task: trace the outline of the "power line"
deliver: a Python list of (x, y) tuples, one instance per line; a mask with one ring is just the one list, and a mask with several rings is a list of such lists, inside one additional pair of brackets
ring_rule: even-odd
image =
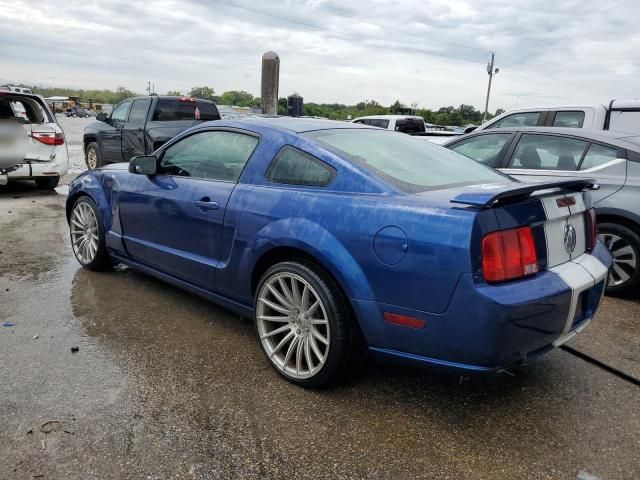
[[(358, 39), (358, 37), (339, 31), (290, 18), (276, 15), (268, 13), (228, 1), (222, 0), (212, 0), (218, 3), (244, 10), (261, 15), (289, 22), (320, 30), (324, 30), (351, 39)], [(384, 48), (386, 48), (419, 53), (472, 63), (483, 64), (485, 62), (462, 57), (453, 56), (409, 46), (392, 43), (391, 46), (380, 45)], [(364, 37), (379, 41), (384, 41), (384, 39), (366, 34), (359, 34), (359, 37)]]

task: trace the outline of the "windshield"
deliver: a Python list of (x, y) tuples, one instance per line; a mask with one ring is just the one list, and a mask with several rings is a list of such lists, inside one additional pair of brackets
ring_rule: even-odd
[(204, 121), (217, 120), (221, 118), (214, 103), (199, 100), (174, 98), (159, 99), (152, 119), (154, 121), (200, 120)]
[(466, 157), (426, 141), (414, 138), (407, 135), (382, 130), (348, 129), (337, 129), (310, 132), (304, 135), (313, 139), (328, 149), (365, 167), (407, 193), (413, 193), (459, 185), (482, 183), (502, 183), (515, 181), (509, 177)]

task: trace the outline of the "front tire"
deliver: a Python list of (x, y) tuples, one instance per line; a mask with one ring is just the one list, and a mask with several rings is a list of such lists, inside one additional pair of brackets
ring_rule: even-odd
[(598, 234), (600, 239), (612, 254), (613, 259), (613, 263), (608, 276), (606, 293), (610, 295), (619, 296), (630, 296), (640, 294), (640, 236), (633, 230), (623, 225), (612, 223), (603, 223), (598, 225)]
[(69, 221), (71, 246), (75, 256), (79, 263), (86, 269), (96, 271), (111, 269), (111, 261), (107, 252), (105, 242), (105, 234), (100, 215), (96, 204), (88, 196), (81, 196), (76, 200), (69, 216)]
[(296, 261), (277, 263), (266, 271), (259, 282), (255, 298), (255, 328), (265, 355), (277, 372), (290, 382), (309, 388), (323, 388), (335, 382), (346, 372), (356, 336), (354, 320), (343, 296), (331, 278), (315, 265)]
[(58, 186), (60, 179), (59, 175), (54, 177), (44, 177), (35, 179), (36, 186), (40, 189), (51, 190), (55, 189)]
[(88, 169), (93, 170), (103, 166), (102, 160), (100, 156), (98, 146), (96, 142), (92, 142), (87, 145), (85, 152), (85, 161)]

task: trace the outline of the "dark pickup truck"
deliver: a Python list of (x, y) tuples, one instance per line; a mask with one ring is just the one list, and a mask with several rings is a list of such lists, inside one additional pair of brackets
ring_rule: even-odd
[(215, 103), (207, 100), (188, 97), (160, 96), (151, 95), (126, 99), (114, 107), (110, 115), (102, 113), (97, 115), (97, 121), (90, 124), (84, 130), (84, 148), (86, 164), (90, 170), (111, 163), (126, 162), (135, 156), (149, 154), (179, 133), (196, 124), (221, 118)]

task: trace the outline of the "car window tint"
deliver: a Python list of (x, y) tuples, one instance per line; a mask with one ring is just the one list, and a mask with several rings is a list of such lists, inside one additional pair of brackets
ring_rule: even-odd
[(381, 119), (372, 119), (367, 123), (372, 126), (386, 129), (389, 125), (389, 120)]
[(554, 170), (564, 170), (571, 171), (576, 169), (588, 142), (576, 139), (564, 137), (530, 134), (523, 134), (511, 159), (508, 168)]
[(131, 102), (128, 101), (121, 104), (114, 109), (111, 115), (111, 119), (113, 120), (120, 121), (126, 121), (128, 109)]
[(200, 120), (204, 121), (217, 120), (221, 118), (217, 109), (214, 103), (202, 100), (185, 97), (183, 98), (163, 98), (159, 99), (156, 105), (152, 120), (157, 121)]
[(150, 99), (140, 99), (133, 102), (129, 115), (128, 121), (134, 123), (143, 123), (146, 119), (147, 113), (150, 103)]
[(190, 135), (167, 148), (162, 157), (159, 170), (161, 174), (192, 177), (214, 180), (237, 182), (248, 160), (258, 143), (258, 139), (252, 136), (233, 132), (221, 131), (209, 131)]
[(417, 119), (409, 118), (407, 119), (403, 119), (397, 120), (395, 126), (395, 130), (401, 132), (410, 134), (411, 133), (420, 133), (425, 132), (425, 125), (423, 119)]
[(476, 136), (460, 142), (450, 147), (450, 149), (484, 164), (491, 167), (497, 167), (498, 158), (501, 151), (512, 134), (495, 134)]
[(599, 166), (618, 158), (618, 153), (617, 149), (600, 145), (592, 144), (584, 158), (579, 170), (585, 170)]
[(294, 147), (286, 146), (282, 148), (273, 161), (267, 173), (268, 180), (275, 183), (279, 183), (312, 186), (326, 186), (331, 182), (335, 175), (335, 169), (327, 164), (304, 152)]
[(555, 127), (582, 128), (584, 123), (585, 113), (582, 111), (560, 111), (556, 113), (553, 124), (554, 128)]
[(520, 113), (515, 113), (507, 116), (486, 127), (488, 128), (522, 127), (536, 126), (538, 122), (541, 112), (522, 112)]
[(512, 179), (471, 159), (442, 147), (408, 135), (381, 129), (332, 129), (302, 134), (313, 139), (324, 147), (340, 156), (361, 166), (403, 191), (413, 193), (442, 188), (454, 185), (466, 185), (490, 183), (512, 183)]

